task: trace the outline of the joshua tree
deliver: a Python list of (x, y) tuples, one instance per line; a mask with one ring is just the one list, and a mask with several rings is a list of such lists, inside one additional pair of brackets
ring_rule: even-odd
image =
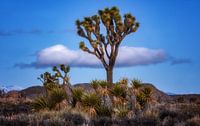
[[(46, 73), (39, 75), (41, 76), (37, 78), (44, 84), (44, 85), (48, 92), (49, 91), (50, 91), (54, 89), (55, 88), (61, 87), (64, 88), (65, 91), (68, 97), (69, 104), (70, 103), (72, 102), (72, 88), (70, 83), (69, 82), (69, 78), (68, 74), (70, 70), (70, 67), (69, 66), (65, 66), (63, 63), (62, 65), (59, 66), (61, 67), (54, 66), (52, 69), (54, 72), (53, 76), (52, 74), (48, 72), (44, 72)], [(59, 84), (59, 80), (62, 80), (62, 85)]]
[[(96, 15), (89, 17), (85, 17), (83, 21), (77, 20), (76, 22), (78, 35), (88, 40), (90, 44), (93, 49), (88, 48), (83, 41), (81, 42), (80, 43), (79, 47), (84, 51), (94, 55), (101, 61), (106, 71), (107, 75), (107, 80), (111, 85), (113, 82), (113, 71), (118, 53), (119, 47), (123, 39), (128, 35), (134, 32), (136, 32), (139, 26), (139, 25), (138, 21), (137, 23), (135, 17), (130, 14), (129, 13), (124, 15), (123, 22), (120, 15), (119, 10), (116, 6), (111, 8), (105, 8), (104, 10), (100, 10), (98, 11), (98, 15)], [(106, 31), (104, 36), (100, 31), (100, 25), (101, 21), (105, 27)]]

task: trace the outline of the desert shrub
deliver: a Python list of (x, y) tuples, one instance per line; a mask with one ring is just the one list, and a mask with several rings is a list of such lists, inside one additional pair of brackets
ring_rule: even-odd
[(200, 117), (198, 116), (196, 116), (186, 121), (186, 126), (199, 126), (200, 124)]
[(147, 87), (145, 87), (142, 91), (145, 96), (147, 100), (151, 98), (152, 90), (151, 88)]
[(30, 102), (13, 103), (9, 103), (5, 102), (1, 103), (0, 101), (0, 116), (9, 116), (15, 114), (23, 113), (27, 113), (31, 112), (31, 107), (32, 107)]
[(84, 90), (83, 89), (78, 87), (79, 88), (74, 88), (72, 91), (72, 97), (73, 99), (72, 104), (74, 108), (77, 102), (81, 102), (82, 97), (84, 93)]
[(92, 94), (87, 94), (83, 95), (82, 100), (81, 98), (83, 106), (94, 107), (96, 107), (100, 105), (101, 101), (99, 97), (98, 97), (96, 93), (90, 93)]
[(3, 126), (25, 126), (29, 125), (29, 120), (28, 116), (24, 114), (21, 114), (17, 116), (12, 116), (9, 118), (4, 117), (0, 117), (0, 125)]
[(83, 107), (86, 107), (84, 109), (90, 116), (94, 116), (97, 115), (97, 110), (98, 108), (101, 104), (101, 100), (99, 96), (95, 93), (90, 93), (92, 94), (87, 94), (83, 95), (82, 99), (81, 99)]
[(67, 99), (67, 95), (64, 89), (65, 88), (56, 88), (52, 89), (49, 93), (49, 101), (48, 101), (50, 109), (54, 108), (54, 107), (65, 99)]
[(99, 86), (99, 81), (97, 80), (93, 80), (91, 81), (91, 85), (96, 91)]
[(115, 115), (120, 118), (124, 118), (127, 117), (128, 113), (128, 109), (126, 105), (117, 105), (114, 109)]
[(101, 106), (97, 107), (97, 115), (101, 117), (103, 116), (110, 117), (112, 116), (112, 109), (107, 107), (108, 106), (103, 105), (99, 105)]
[(34, 126), (36, 125), (47, 126), (77, 126), (81, 125), (86, 122), (86, 119), (80, 114), (76, 114), (69, 111), (46, 111), (48, 112), (37, 113), (36, 112), (34, 116), (32, 116), (32, 117), (34, 121), (33, 120), (31, 124)]
[(121, 84), (115, 84), (111, 90), (111, 94), (117, 97), (120, 97), (125, 98), (126, 96), (126, 91), (119, 85)]
[(53, 82), (49, 83), (51, 82), (47, 83), (44, 83), (44, 86), (47, 91), (51, 91), (56, 88), (59, 88), (60, 86), (60, 85), (56, 83), (51, 83)]
[(93, 118), (90, 123), (91, 126), (111, 126), (113, 124), (112, 119), (113, 118), (105, 117), (100, 117), (98, 118)]
[(176, 101), (179, 103), (184, 103), (185, 101), (184, 97), (180, 96), (181, 97), (178, 97)]
[(142, 116), (138, 116), (140, 117), (137, 117), (130, 122), (132, 124), (130, 125), (137, 126), (157, 126), (159, 124), (159, 120), (157, 118), (148, 116), (149, 117)]
[(159, 110), (156, 108), (148, 107), (150, 108), (144, 109), (146, 110), (142, 112), (141, 115), (142, 116), (148, 118), (148, 117), (153, 118), (155, 118), (159, 119)]
[(139, 104), (142, 109), (144, 109), (145, 106), (147, 102), (147, 99), (144, 93), (140, 92), (136, 95), (136, 100), (138, 104)]
[(33, 108), (36, 110), (48, 109), (52, 109), (56, 107), (57, 103), (59, 106), (59, 110), (60, 108), (60, 107), (59, 103), (66, 99), (67, 99), (67, 95), (65, 90), (63, 89), (65, 88), (59, 87), (55, 87), (48, 91), (47, 95), (46, 93), (46, 96), (41, 96), (35, 99), (32, 103)]
[(141, 80), (137, 79), (133, 79), (132, 81), (131, 79), (131, 84), (132, 88), (137, 89), (138, 89), (142, 86), (141, 82), (142, 84)]
[(196, 103), (197, 99), (196, 97), (192, 97), (189, 99), (190, 103)]
[(164, 123), (162, 124), (167, 126), (168, 125), (170, 126), (171, 125), (173, 126), (176, 122), (177, 124), (181, 122), (185, 122), (185, 120), (190, 119), (188, 118), (192, 118), (186, 114), (182, 113), (184, 112), (178, 111), (177, 107), (175, 111), (169, 110), (168, 111), (165, 107), (165, 109), (160, 110), (159, 116), (160, 120)]
[(98, 80), (99, 85), (103, 88), (110, 86), (109, 85), (109, 83), (105, 80)]
[(173, 118), (177, 117), (177, 113), (176, 112), (164, 109), (162, 109), (161, 111), (160, 109), (159, 118), (162, 120), (166, 118), (166, 117), (170, 117)]
[(113, 120), (113, 124), (119, 126), (127, 126), (131, 125), (130, 119), (122, 118), (115, 118), (117, 119)]
[(81, 125), (87, 122), (86, 121), (84, 118), (85, 117), (83, 117), (79, 114), (64, 113), (63, 114), (62, 116), (66, 122), (69, 126), (76, 126)]
[(200, 115), (200, 109), (199, 108), (200, 106), (195, 104), (182, 104), (177, 106), (177, 111), (185, 117), (184, 119), (192, 118), (192, 117)]
[(177, 122), (176, 118), (173, 118), (169, 116), (165, 117), (167, 118), (164, 118), (163, 122), (162, 120), (162, 125), (165, 126), (174, 126), (178, 121)]
[(111, 126), (160, 126), (159, 123), (159, 122), (156, 118), (152, 117), (148, 117), (138, 116), (137, 117), (129, 119), (127, 118), (123, 118), (109, 119), (109, 117), (107, 122), (109, 121), (111, 122), (112, 120), (112, 123), (109, 123), (113, 125)]
[(32, 102), (32, 105), (35, 110), (39, 110), (49, 108), (48, 99), (48, 98), (44, 96), (41, 96), (37, 98)]
[(45, 126), (65, 126), (66, 124), (65, 120), (58, 118), (55, 118), (51, 119), (43, 120), (40, 124), (40, 125)]

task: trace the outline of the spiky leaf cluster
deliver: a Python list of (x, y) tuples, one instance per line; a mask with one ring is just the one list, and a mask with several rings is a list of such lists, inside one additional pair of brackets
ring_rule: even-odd
[(100, 85), (101, 88), (105, 88), (108, 87), (109, 84), (108, 83), (106, 80), (92, 80), (91, 83), (92, 87), (96, 90)]
[(141, 92), (137, 94), (136, 97), (137, 102), (143, 110), (143, 108), (144, 108), (147, 102), (147, 98), (146, 98), (144, 93)]
[(78, 88), (74, 88), (72, 91), (72, 95), (73, 101), (72, 102), (74, 103), (72, 103), (74, 107), (75, 107), (75, 106), (77, 102), (81, 102), (81, 100), (84, 94), (84, 92), (83, 88), (82, 88), (76, 87)]
[[(60, 77), (61, 77), (61, 78), (65, 76), (65, 74), (66, 76), (68, 72), (69, 74), (70, 68), (69, 66), (65, 66), (63, 63), (61, 66), (60, 64), (60, 69), (56, 66), (55, 65), (52, 69), (55, 73), (55, 75), (53, 76)], [(63, 76), (61, 72), (65, 73), (64, 74)]]
[(147, 103), (151, 100), (152, 89), (148, 87), (146, 87), (142, 89), (141, 92), (140, 92), (136, 95), (136, 99), (139, 104), (141, 107), (142, 108), (144, 108)]
[(48, 97), (49, 97), (49, 102), (50, 108), (54, 108), (57, 104), (58, 103), (62, 102), (63, 100), (67, 99), (67, 95), (64, 89), (60, 87), (61, 88), (54, 88), (50, 93)]
[(101, 102), (100, 98), (96, 93), (92, 93), (90, 94), (85, 94), (82, 98), (82, 102), (83, 106), (87, 107), (91, 107), (95, 108), (99, 106), (100, 106)]
[(48, 99), (46, 98), (47, 97), (41, 96), (37, 98), (33, 101), (32, 106), (35, 110), (39, 110), (49, 108)]
[(124, 88), (121, 87), (120, 84), (115, 84), (111, 90), (111, 94), (115, 96), (125, 98), (126, 96), (126, 90), (125, 92)]
[(116, 116), (120, 118), (123, 118), (127, 117), (129, 111), (127, 106), (123, 105), (120, 105), (116, 106), (115, 110), (114, 108)]
[(152, 90), (150, 87), (145, 87), (142, 91), (145, 96), (147, 99), (148, 100), (151, 98)]
[(133, 89), (138, 89), (142, 86), (142, 82), (138, 79), (135, 79), (131, 80), (131, 85)]

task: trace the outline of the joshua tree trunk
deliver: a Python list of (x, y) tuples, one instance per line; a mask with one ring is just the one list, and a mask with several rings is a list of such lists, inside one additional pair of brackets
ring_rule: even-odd
[(68, 101), (70, 105), (72, 102), (72, 87), (68, 80), (68, 78), (66, 75), (63, 79), (63, 86), (65, 90), (68, 97)]
[(109, 84), (113, 84), (113, 68), (109, 68), (107, 69), (106, 70), (107, 77), (107, 81)]

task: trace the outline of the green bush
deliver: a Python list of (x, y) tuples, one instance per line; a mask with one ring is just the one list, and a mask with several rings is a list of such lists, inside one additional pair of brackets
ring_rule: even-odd
[(111, 90), (111, 94), (117, 97), (120, 97), (125, 98), (126, 97), (126, 93), (125, 89), (124, 89), (119, 85), (121, 84), (115, 84)]
[(93, 80), (91, 81), (91, 85), (96, 91), (97, 89), (100, 85), (99, 86), (99, 81), (97, 80)]
[(92, 94), (87, 94), (83, 95), (82, 100), (83, 107), (84, 106), (88, 107), (92, 107), (96, 108), (100, 106), (101, 102), (100, 97), (99, 99), (99, 95), (98, 97), (96, 93), (90, 93)]
[(108, 106), (101, 105), (97, 107), (97, 115), (101, 117), (106, 116), (107, 117), (111, 117), (112, 115), (112, 109), (107, 107)]
[(140, 105), (142, 109), (144, 108), (147, 102), (147, 99), (144, 93), (141, 92), (136, 95), (136, 100), (139, 105)]
[(132, 81), (131, 79), (131, 84), (132, 88), (136, 89), (140, 89), (138, 88), (142, 87), (142, 81), (138, 79), (133, 79)]
[(35, 110), (39, 110), (49, 108), (48, 99), (48, 98), (44, 96), (41, 96), (37, 98), (33, 101), (32, 105)]
[(54, 108), (55, 106), (64, 100), (67, 99), (67, 95), (64, 89), (60, 87), (61, 88), (56, 88), (52, 89), (49, 93), (49, 101), (48, 101), (50, 109)]
[(82, 97), (84, 93), (84, 90), (83, 89), (78, 87), (79, 88), (74, 88), (72, 91), (72, 97), (73, 99), (72, 104), (74, 108), (77, 102), (81, 102)]

